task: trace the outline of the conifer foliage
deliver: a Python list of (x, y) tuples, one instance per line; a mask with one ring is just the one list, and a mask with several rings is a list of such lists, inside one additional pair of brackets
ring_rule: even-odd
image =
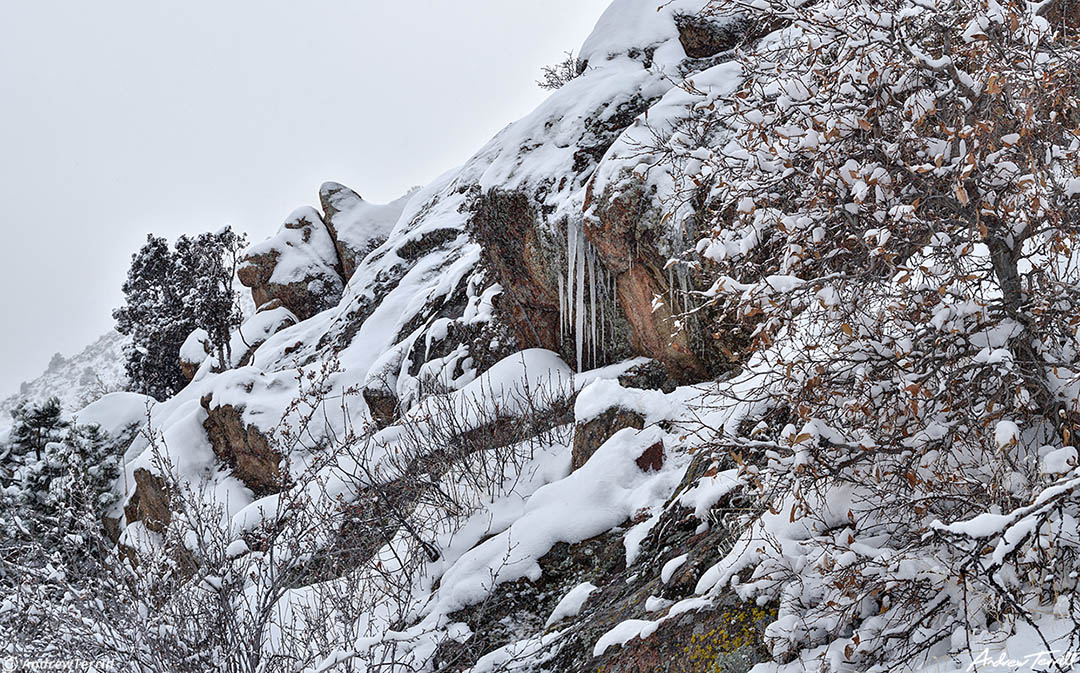
[(220, 362), (225, 363), (230, 355), (230, 337), (232, 329), (240, 323), (239, 293), (234, 289), (235, 272), (241, 252), (246, 245), (246, 238), (225, 227), (217, 232), (179, 237), (172, 249), (165, 238), (148, 235), (147, 242), (133, 257), (127, 280), (124, 284), (125, 305), (113, 312), (119, 332), (132, 338), (126, 352), (126, 369), (133, 390), (162, 400), (181, 389), (185, 382), (179, 364), (180, 348), (190, 333), (199, 328), (205, 330)]
[(0, 565), (0, 588), (4, 587), (11, 576), (27, 572), (33, 568), (50, 568), (52, 554), (79, 544), (83, 538), (71, 539), (78, 530), (92, 531), (100, 527), (100, 519), (106, 507), (116, 500), (111, 488), (119, 475), (120, 456), (118, 449), (130, 439), (131, 428), (118, 438), (111, 438), (96, 425), (81, 425), (64, 418), (58, 399), (52, 398), (41, 404), (22, 404), (13, 413), (15, 423), (8, 443), (0, 446), (0, 555), (4, 560)]
[(18, 405), (12, 412), (14, 423), (11, 434), (13, 452), (18, 456), (33, 452), (39, 461), (42, 457), (42, 452), (49, 443), (57, 440), (68, 424), (63, 418), (60, 400), (55, 396), (38, 405), (29, 405), (24, 402)]

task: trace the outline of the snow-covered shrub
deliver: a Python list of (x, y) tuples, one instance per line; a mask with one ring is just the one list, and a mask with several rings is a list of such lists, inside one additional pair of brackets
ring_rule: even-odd
[[(7, 654), (41, 657), (55, 654), (143, 671), (295, 671), (315, 668), (346, 643), (369, 643), (365, 651), (341, 655), (376, 668), (408, 670), (428, 664), (445, 624), (415, 625), (422, 620), (431, 585), (445, 566), (500, 523), (473, 518), (484, 505), (505, 497), (516, 503), (518, 489), (536, 489), (533, 459), (555, 442), (568, 443), (571, 383), (538, 371), (522, 380), (486, 378), (460, 390), (431, 393), (395, 425), (381, 430), (345, 424), (323, 427), (328, 414), (348, 420), (357, 392), (334, 393), (330, 382), (342, 372), (333, 360), (298, 372), (298, 391), (279, 426), (268, 432), (271, 448), (283, 457), (282, 471), (290, 477), (284, 489), (231, 514), (210, 473), (201, 482), (177, 471), (164, 435), (145, 435), (169, 514), (163, 520), (128, 521), (116, 547), (103, 537), (98, 520), (100, 509), (69, 497), (94, 483), (90, 471), (52, 479), (64, 487), (71, 534), (50, 541), (26, 539), (41, 563), (12, 568), (12, 580), (21, 587), (0, 610), (0, 641), (11, 642)], [(49, 449), (58, 456), (70, 455), (54, 442)], [(408, 626), (409, 637), (392, 635)]]
[(421, 471), (438, 478), (433, 490), (419, 489), (422, 501), (427, 501), (434, 511), (444, 511), (458, 517), (475, 511), (481, 504), (475, 498), (501, 495), (508, 479), (516, 478), (540, 448), (570, 441), (573, 418), (573, 400), (568, 391), (569, 381), (534, 373), (532, 382), (526, 372), (524, 381), (498, 381), (493, 377), (482, 377), (459, 391), (429, 390), (423, 395), (423, 402), (401, 418), (400, 451), (388, 456), (388, 464), (402, 473)]
[(571, 52), (567, 52), (564, 60), (542, 68), (542, 79), (538, 80), (537, 84), (541, 89), (550, 90), (557, 90), (580, 75), (587, 65)]
[[(1074, 248), (1080, 241), (1080, 52), (1074, 36), (1064, 35), (1039, 15), (1044, 3), (967, 0), (827, 0), (822, 2), (714, 0), (708, 13), (749, 15), (752, 21), (784, 27), (738, 55), (741, 83), (730, 95), (699, 93), (693, 113), (724, 129), (704, 144), (683, 133), (671, 137), (685, 186), (716, 215), (695, 250), (717, 281), (701, 300), (726, 306), (755, 331), (741, 376), (722, 386), (748, 417), (729, 425), (722, 443), (739, 454), (769, 511), (755, 521), (709, 581), (760, 601), (779, 600), (780, 615), (768, 632), (778, 661), (815, 655), (831, 670), (886, 669), (927, 655), (971, 652), (982, 641), (1005, 638), (1022, 624), (1038, 628), (1042, 612), (1077, 621), (1080, 611), (1070, 600), (1078, 570), (1080, 496), (1074, 449), (1080, 429), (1079, 273)], [(1078, 628), (1054, 643), (1059, 652), (1080, 643)]]

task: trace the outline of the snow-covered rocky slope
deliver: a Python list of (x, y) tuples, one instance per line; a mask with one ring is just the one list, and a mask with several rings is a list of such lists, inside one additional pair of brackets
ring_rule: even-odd
[[(609, 645), (630, 639), (624, 619), (658, 617), (681, 626), (662, 648), (691, 648), (691, 632), (677, 616), (697, 603), (666, 609), (692, 586), (688, 575), (717, 553), (708, 536), (695, 541), (707, 554), (667, 573), (668, 589), (656, 579), (669, 554), (649, 537), (694, 458), (671, 422), (685, 411), (661, 392), (719, 370), (693, 329), (673, 329), (672, 282), (689, 282), (665, 269), (666, 260), (685, 243), (663, 220), (656, 187), (632, 175), (633, 133), (682, 79), (717, 60), (688, 58), (675, 17), (698, 11), (700, 2), (681, 0), (657, 12), (653, 2), (618, 0), (580, 50), (584, 70), (527, 117), (508, 126), (464, 165), (387, 206), (372, 205), (336, 182), (321, 187), (319, 208), (303, 207), (289, 216), (276, 236), (251, 248), (240, 275), (261, 308), (240, 330), (251, 347), (233, 369), (219, 373), (208, 356), (179, 395), (153, 406), (150, 429), (126, 451), (123, 499), (116, 509), (123, 544), (144, 549), (176, 522), (164, 505), (169, 472), (221, 504), (234, 536), (255, 548), (258, 530), (297, 492), (317, 493), (307, 509), (353, 512), (374, 496), (412, 482), (426, 460), (447, 462), (429, 473), (455, 496), (441, 506), (424, 495), (405, 506), (409, 523), (381, 520), (385, 541), (370, 540), (345, 575), (378, 585), (384, 568), (394, 567), (411, 589), (361, 609), (362, 641), (344, 637), (326, 652), (306, 643), (302, 657), (315, 665), (344, 652), (361, 667), (388, 657), (406, 665), (488, 669), (499, 659), (534, 660), (564, 652), (566, 671), (592, 665), (594, 643), (604, 637), (598, 656), (636, 658)], [(603, 557), (604, 573), (592, 577), (607, 606), (566, 645), (548, 649), (547, 643), (583, 609), (578, 598), (557, 607), (564, 592), (587, 580), (593, 552)], [(744, 631), (730, 649), (752, 662), (768, 610), (737, 608)], [(497, 618), (468, 616), (482, 606), (505, 601), (504, 586), (531, 596), (535, 605), (506, 605)], [(274, 599), (289, 615), (318, 590), (298, 587)], [(717, 29), (703, 48), (715, 57), (744, 36)], [(687, 493), (684, 500), (702, 514), (721, 491), (715, 488)], [(477, 461), (498, 478), (470, 479), (461, 470)], [(720, 88), (733, 84), (722, 65), (713, 79)], [(553, 581), (539, 582), (553, 563), (561, 567)], [(722, 624), (729, 614), (722, 611), (699, 624)], [(573, 424), (594, 426), (574, 441)], [(680, 389), (675, 400), (697, 397), (695, 389)], [(498, 621), (525, 620), (508, 632)], [(403, 643), (390, 654), (387, 637)], [(561, 626), (544, 635), (548, 619)]]
[(55, 356), (46, 371), (34, 380), (23, 383), (18, 391), (0, 402), (0, 437), (5, 436), (11, 424), (11, 411), (21, 402), (38, 404), (54, 396), (60, 399), (64, 410), (70, 414), (108, 393), (123, 390), (126, 386), (123, 349), (125, 338), (115, 331), (111, 331), (96, 340), (79, 353), (67, 358)]
[[(172, 646), (184, 660), (217, 667), (222, 656), (303, 671), (646, 671), (845, 670), (903, 654), (886, 648), (899, 605), (881, 594), (899, 586), (932, 593), (931, 608), (960, 605), (962, 593), (931, 556), (887, 546), (886, 526), (855, 519), (867, 496), (861, 483), (804, 491), (817, 456), (839, 448), (869, 452), (869, 446), (770, 398), (771, 362), (788, 354), (756, 316), (784, 304), (778, 297), (803, 282), (791, 275), (716, 280), (707, 265), (766, 251), (766, 227), (795, 231), (741, 200), (724, 213), (758, 217), (742, 230), (712, 232), (708, 161), (774, 166), (751, 152), (724, 154), (739, 127), (710, 122), (710, 113), (738, 109), (746, 72), (735, 51), (793, 38), (783, 24), (703, 14), (705, 0), (615, 0), (581, 49), (582, 71), (525, 118), (509, 125), (462, 166), (390, 204), (376, 206), (336, 182), (322, 185), (318, 205), (296, 209), (273, 238), (252, 247), (239, 274), (259, 308), (237, 333), (234, 360), (224, 372), (191, 341), (183, 353), (192, 382), (173, 398), (151, 406), (147, 429), (128, 446), (113, 517), (120, 545), (138, 555), (166, 549), (189, 582), (173, 599), (181, 604), (209, 586), (231, 615), (217, 648)], [(963, 668), (959, 632), (941, 633), (936, 612), (911, 628), (909, 643), (930, 642), (918, 661)], [(1034, 647), (1034, 620), (1006, 633), (985, 606), (967, 635), (989, 649)], [(1064, 490), (977, 529), (939, 528), (941, 535), (1026, 529)], [(869, 597), (830, 574), (858, 563), (885, 581)], [(125, 395), (105, 401), (109, 417), (134, 417), (147, 400)], [(724, 314), (723, 293), (752, 297), (766, 295), (753, 312)], [(1045, 468), (1043, 486), (1075, 467), (1075, 451)], [(1049, 626), (1070, 609), (1059, 602), (1043, 616)], [(917, 464), (906, 475), (912, 487), (930, 479)], [(804, 249), (793, 244), (779, 254), (796, 266)], [(816, 294), (823, 311), (836, 306), (825, 286)], [(211, 532), (201, 503), (214, 505)], [(847, 322), (835, 332), (855, 338)]]

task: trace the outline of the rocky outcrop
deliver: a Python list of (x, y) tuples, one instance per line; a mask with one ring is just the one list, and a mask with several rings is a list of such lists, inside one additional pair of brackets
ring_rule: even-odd
[(378, 429), (384, 428), (391, 424), (397, 415), (399, 401), (392, 389), (386, 386), (376, 386), (365, 386), (362, 390), (362, 396), (367, 406), (372, 419)]
[(461, 235), (461, 230), (454, 228), (436, 228), (422, 233), (418, 236), (414, 236), (409, 238), (396, 247), (394, 251), (398, 257), (409, 262), (415, 262), (426, 255), (438, 250), (456, 239)]
[(234, 366), (242, 367), (254, 363), (254, 356), (257, 349), (271, 337), (281, 331), (298, 323), (296, 316), (279, 301), (275, 299), (264, 305), (258, 313), (243, 324), (231, 340), (231, 355)]
[(661, 253), (664, 246), (663, 214), (640, 182), (616, 191), (608, 187), (603, 194), (589, 194), (589, 205), (593, 206), (592, 215), (585, 220), (585, 234), (605, 267), (616, 279), (617, 302), (629, 325), (629, 337), (634, 353), (650, 357), (662, 362), (673, 378), (680, 382), (700, 381), (707, 376), (706, 367), (691, 348), (691, 335), (688, 330), (678, 328), (670, 301), (655, 302), (656, 297), (669, 298), (671, 289), (664, 268), (668, 258)]
[[(312, 582), (350, 572), (405, 529), (417, 501), (416, 484), (437, 488), (457, 475), (447, 471), (495, 456), (506, 447), (528, 447), (530, 463), (520, 479), (531, 488), (566, 477), (566, 429), (575, 419), (572, 384), (549, 406), (539, 393), (524, 403), (508, 391), (525, 372), (493, 378), (483, 415), (472, 410), (434, 426), (445, 403), (524, 348), (555, 350), (543, 364), (564, 374), (612, 365), (636, 354), (651, 358), (627, 370), (623, 365), (587, 375), (630, 388), (671, 391), (677, 382), (701, 381), (711, 373), (696, 325), (676, 324), (684, 307), (675, 306), (667, 262), (687, 245), (672, 240), (675, 228), (663, 207), (669, 194), (633, 174), (640, 155), (621, 139), (674, 90), (669, 77), (705, 67), (736, 38), (711, 24), (672, 20), (639, 36), (627, 27), (652, 21), (657, 8), (627, 5), (626, 20), (609, 11), (609, 25), (584, 53), (591, 64), (528, 118), (509, 127), (459, 169), (403, 201), (378, 207), (339, 183), (325, 183), (319, 193), (322, 212), (302, 207), (271, 240), (248, 249), (240, 274), (267, 326), (240, 348), (225, 372), (206, 363), (181, 401), (161, 419), (187, 419), (194, 427), (173, 429), (176, 438), (198, 437), (186, 474), (215, 474), (222, 463), (259, 498), (289, 486), (283, 458), (269, 433), (248, 420), (282, 418), (299, 399), (288, 387), (323, 372), (328, 407), (359, 393), (366, 407), (341, 405), (343, 424), (386, 442), (385, 456), (404, 456), (386, 484), (356, 486), (330, 507), (342, 524), (329, 534), (327, 563), (301, 578)], [(676, 496), (666, 499), (688, 451), (654, 403), (663, 395), (603, 393), (578, 419), (570, 448), (571, 482), (589, 489), (606, 469), (605, 450), (617, 459), (627, 487), (656, 482), (664, 491), (648, 504), (596, 505), (613, 519), (574, 538), (547, 536), (534, 554), (543, 573), (491, 586), (492, 599), (447, 603), (450, 622), (467, 624), (474, 635), (461, 641), (439, 635), (437, 670), (462, 671), (493, 650), (529, 635), (554, 633), (545, 622), (561, 596), (587, 580), (599, 591), (570, 629), (549, 668), (562, 671), (736, 671), (759, 655), (759, 615), (734, 605), (674, 615), (648, 638), (637, 638), (592, 657), (597, 639), (626, 620), (653, 620), (665, 614), (656, 605), (693, 597), (696, 579), (719, 560), (731, 531), (681, 511)], [(478, 559), (494, 528), (474, 540), (463, 533), (446, 566), (474, 550)], [(468, 514), (451, 501), (441, 513), (437, 492), (416, 517)], [(154, 508), (150, 487), (127, 503), (135, 512)], [(686, 554), (686, 569), (659, 579), (662, 564)], [(330, 428), (318, 428), (313, 445), (334, 446)], [(288, 458), (298, 465), (313, 455), (301, 446)], [(177, 411), (199, 399), (206, 415)], [(623, 182), (620, 158), (633, 164)], [(277, 339), (270, 335), (308, 319)], [(431, 561), (440, 551), (420, 545)], [(204, 430), (214, 454), (202, 448)]]
[[(144, 468), (137, 468), (133, 474), (136, 485), (131, 497), (123, 509), (126, 526), (140, 522), (151, 533), (162, 534), (173, 521), (168, 487), (164, 479)], [(145, 543), (145, 539), (140, 539), (141, 533), (137, 533), (134, 539), (125, 539), (121, 529), (119, 520), (107, 516), (102, 519), (109, 538), (117, 543), (121, 556), (134, 566), (138, 565), (140, 556), (134, 548)], [(173, 563), (177, 574), (177, 578), (181, 581), (194, 575), (198, 566), (193, 552), (182, 545), (168, 547), (167, 552)]]
[(231, 467), (234, 475), (258, 496), (263, 496), (281, 491), (288, 483), (288, 477), (281, 469), (282, 455), (271, 448), (268, 438), (258, 427), (244, 422), (241, 409), (231, 405), (214, 405), (212, 396), (206, 395), (199, 401), (208, 414), (203, 424), (216, 456)]
[(185, 380), (189, 382), (192, 380), (197, 372), (201, 362), (197, 362), (186, 360), (181, 357), (180, 364), (181, 373)]
[(518, 192), (503, 192), (495, 190), (482, 195), (475, 203), (471, 223), (472, 234), (483, 243), (483, 254), (486, 267), (504, 289), (497, 302), (502, 316), (509, 324), (521, 348), (536, 347), (558, 350), (560, 339), (560, 311), (557, 281), (558, 267), (552, 262), (558, 259), (557, 250), (552, 241), (544, 239), (538, 228), (538, 218), (526, 195)]
[(188, 337), (181, 348), (179, 360), (181, 371), (187, 381), (192, 381), (206, 360), (211, 359), (210, 370), (217, 373), (233, 368), (246, 366), (253, 363), (255, 351), (273, 335), (297, 323), (297, 317), (285, 307), (280, 299), (275, 298), (264, 304), (256, 314), (248, 319), (232, 333), (227, 347), (220, 352), (210, 343), (209, 335), (201, 328), (193, 331)]
[[(673, 507), (666, 511), (643, 545), (643, 555), (650, 558), (627, 568), (624, 537), (615, 531), (574, 544), (558, 543), (539, 562), (541, 572), (537, 581), (521, 580), (498, 586), (487, 600), (451, 616), (470, 627), (473, 637), (460, 643), (449, 641), (439, 648), (435, 663), (444, 670), (466, 670), (478, 657), (520, 637), (519, 632), (540, 633), (561, 630), (563, 634), (553, 642), (544, 670), (568, 673), (653, 673), (666, 670), (675, 673), (746, 673), (756, 664), (769, 659), (764, 636), (766, 627), (776, 616), (775, 606), (741, 603), (733, 594), (715, 604), (671, 615), (646, 637), (635, 637), (620, 645), (612, 645), (594, 657), (594, 646), (607, 631), (628, 620), (662, 620), (675, 602), (694, 596), (698, 577), (721, 558), (730, 534), (722, 525), (701, 531), (700, 521), (683, 508)], [(578, 615), (548, 626), (545, 621), (562, 597), (586, 580), (596, 586)], [(660, 569), (681, 556), (681, 564), (664, 580)]]
[(153, 474), (145, 468), (139, 468), (134, 471), (135, 489), (124, 509), (125, 518), (128, 525), (137, 522), (142, 522), (147, 529), (156, 532), (160, 532), (172, 521), (172, 514), (169, 504), (169, 497), (165, 482), (160, 476)]
[(206, 330), (200, 328), (195, 330), (189, 335), (180, 349), (179, 362), (181, 372), (187, 382), (193, 380), (199, 368), (210, 354), (209, 343), (209, 336)]
[(689, 612), (661, 624), (654, 633), (645, 638), (634, 638), (623, 645), (606, 652), (601, 663), (595, 670), (605, 673), (653, 673), (657, 671), (669, 671), (673, 673), (746, 673), (758, 663), (768, 660), (768, 653), (763, 644), (766, 626), (774, 619), (775, 611), (751, 605), (737, 603), (733, 601), (730, 605), (701, 612)]
[(276, 299), (302, 321), (340, 302), (343, 286), (343, 276), (335, 243), (320, 214), (314, 208), (302, 207), (288, 217), (277, 235), (264, 242), (251, 247), (246, 251), (237, 273), (242, 284), (251, 289), (253, 299), (257, 307), (261, 307)]
[(646, 448), (635, 460), (637, 467), (644, 472), (652, 472), (659, 471), (663, 468), (665, 457), (663, 442), (656, 442)]
[(400, 217), (411, 196), (411, 192), (391, 203), (384, 205), (372, 204), (365, 201), (353, 190), (336, 182), (326, 182), (320, 188), (319, 194), (326, 226), (334, 242), (341, 265), (343, 277), (347, 282), (365, 256), (385, 242)]
[(645, 427), (645, 420), (639, 413), (617, 407), (613, 407), (599, 415), (575, 426), (571, 466), (574, 471), (583, 466), (599, 447), (618, 431), (628, 428), (634, 428), (640, 430)]
[(648, 360), (642, 363), (632, 366), (619, 376), (617, 380), (622, 387), (646, 390), (658, 390), (668, 394), (678, 386), (667, 370), (661, 363), (655, 360)]
[(734, 48), (746, 40), (753, 39), (753, 30), (743, 22), (720, 22), (712, 20), (706, 16), (691, 14), (676, 15), (675, 20), (679, 33), (679, 39), (687, 56), (693, 59), (701, 59), (711, 57)]

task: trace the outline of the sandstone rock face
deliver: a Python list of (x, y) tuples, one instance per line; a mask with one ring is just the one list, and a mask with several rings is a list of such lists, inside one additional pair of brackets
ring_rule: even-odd
[(335, 243), (320, 214), (311, 207), (301, 207), (289, 216), (276, 236), (251, 247), (246, 252), (237, 273), (241, 283), (250, 288), (256, 306), (261, 307), (274, 299), (302, 320), (337, 304), (340, 300), (343, 287), (342, 271)]
[(183, 359), (180, 359), (180, 366), (181, 372), (186, 381), (190, 382), (194, 377), (197, 372), (201, 362), (195, 362)]
[(211, 395), (201, 398), (201, 404), (208, 414), (203, 424), (216, 456), (233, 469), (234, 475), (258, 496), (263, 496), (278, 492), (288, 483), (288, 478), (280, 468), (282, 456), (270, 447), (268, 438), (254, 425), (244, 423), (241, 410), (231, 405), (213, 406)]
[[(139, 521), (149, 531), (162, 534), (172, 522), (173, 517), (169, 505), (169, 495), (166, 484), (162, 478), (143, 468), (137, 468), (133, 474), (136, 484), (133, 494), (123, 509), (127, 526)], [(173, 559), (179, 577), (185, 579), (193, 575), (198, 568), (193, 553), (183, 546), (176, 546), (168, 549), (169, 556)], [(138, 564), (138, 557), (132, 548), (122, 541), (120, 524), (119, 520), (105, 516), (102, 521), (111, 540), (118, 544), (120, 553), (132, 564)]]
[(656, 442), (645, 449), (634, 462), (643, 472), (660, 471), (663, 467), (665, 456), (664, 451), (664, 447), (662, 442)]
[(134, 477), (136, 484), (133, 494), (124, 509), (125, 518), (128, 525), (137, 521), (141, 521), (147, 529), (156, 532), (160, 532), (172, 521), (172, 513), (169, 507), (169, 498), (164, 480), (160, 477), (143, 468), (134, 470)]
[(354, 191), (336, 182), (327, 182), (322, 185), (319, 193), (326, 226), (334, 241), (341, 264), (343, 277), (347, 282), (365, 256), (385, 241), (400, 217), (411, 196), (411, 192), (391, 203), (384, 205), (367, 203)]
[(397, 415), (398, 405), (398, 399), (391, 389), (384, 386), (365, 386), (362, 391), (362, 395), (374, 422), (379, 429), (384, 428), (391, 424)]
[(471, 223), (474, 236), (483, 243), (483, 254), (486, 267), (504, 289), (498, 304), (504, 318), (509, 321), (520, 347), (538, 347), (559, 350), (559, 301), (557, 282), (558, 267), (554, 263), (557, 259), (554, 246), (550, 243), (545, 247), (538, 229), (538, 219), (525, 194), (490, 191), (477, 200)]
[(617, 302), (629, 325), (629, 339), (635, 354), (648, 356), (662, 362), (675, 380), (682, 382), (701, 380), (706, 377), (706, 367), (691, 349), (691, 336), (686, 329), (677, 329), (674, 312), (669, 301), (654, 303), (656, 297), (669, 297), (671, 289), (664, 268), (667, 259), (661, 252), (663, 237), (661, 230), (662, 217), (653, 204), (651, 197), (638, 183), (617, 192), (610, 189), (599, 195), (590, 194), (590, 200), (595, 199), (594, 216), (585, 219), (585, 233), (607, 270), (616, 276)]

